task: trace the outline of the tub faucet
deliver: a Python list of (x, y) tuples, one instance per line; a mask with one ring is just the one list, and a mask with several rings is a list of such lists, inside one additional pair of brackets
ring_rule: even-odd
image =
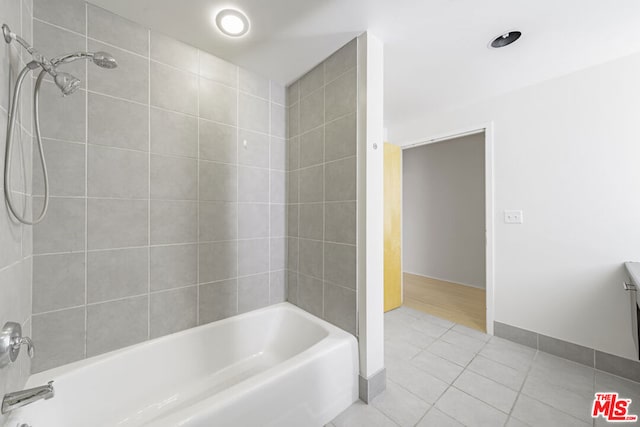
[(47, 385), (41, 386), (20, 391), (6, 394), (2, 400), (1, 413), (4, 414), (42, 399), (46, 400), (54, 397), (54, 392), (53, 381), (49, 381)]

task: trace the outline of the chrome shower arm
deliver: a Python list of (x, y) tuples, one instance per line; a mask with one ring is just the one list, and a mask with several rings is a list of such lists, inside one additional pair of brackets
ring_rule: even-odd
[(93, 54), (88, 52), (77, 52), (73, 53), (54, 58), (50, 62), (53, 67), (56, 67), (61, 64), (65, 64), (84, 59), (89, 60), (93, 59)]

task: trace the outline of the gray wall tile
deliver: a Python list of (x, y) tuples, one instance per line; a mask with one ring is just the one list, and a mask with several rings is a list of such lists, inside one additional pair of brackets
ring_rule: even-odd
[(303, 133), (319, 126), (323, 124), (325, 119), (325, 96), (324, 89), (319, 89), (308, 96), (301, 99), (300, 104), (300, 133)]
[(87, 356), (89, 357), (138, 343), (148, 338), (148, 296), (138, 297), (87, 306)]
[(200, 132), (199, 141), (200, 159), (215, 161), (226, 163), (236, 163), (238, 155), (237, 134), (237, 129), (232, 126), (217, 123), (204, 120), (200, 120), (199, 131)]
[(300, 202), (320, 202), (324, 201), (324, 166), (320, 165), (299, 170), (299, 194)]
[(270, 272), (270, 296), (269, 303), (274, 304), (285, 302), (287, 293), (286, 286), (286, 270)]
[(150, 222), (150, 240), (152, 245), (157, 245), (177, 243), (191, 243), (197, 241), (197, 202), (193, 201), (169, 201), (151, 200)]
[(236, 201), (238, 198), (238, 186), (237, 167), (233, 165), (200, 161), (199, 164), (199, 197), (201, 201)]
[(357, 266), (356, 253), (356, 246), (325, 242), (324, 249), (324, 279), (334, 284), (354, 290), (356, 289), (356, 270)]
[(260, 238), (269, 237), (269, 213), (270, 209), (268, 204), (243, 203), (238, 205), (238, 238), (242, 239), (253, 238)]
[(187, 114), (196, 115), (198, 110), (198, 79), (196, 75), (169, 67), (165, 65), (152, 61), (151, 64), (151, 105)]
[(324, 307), (324, 313), (325, 319), (337, 326), (355, 335), (356, 331), (356, 307), (357, 303), (355, 290), (347, 289), (325, 282), (324, 295), (325, 302)]
[(269, 80), (259, 75), (247, 70), (240, 68), (239, 71), (239, 88), (240, 90), (249, 94), (255, 96), (268, 100), (270, 95), (270, 84)]
[(271, 125), (270, 130), (271, 134), (277, 137), (282, 138), (286, 138), (286, 115), (284, 106), (272, 103), (271, 106)]
[(192, 285), (197, 283), (197, 274), (198, 252), (197, 244), (188, 244), (186, 245), (156, 246), (150, 247), (150, 287), (151, 291), (163, 290)]
[(237, 238), (238, 218), (238, 207), (237, 203), (231, 202), (199, 202), (199, 239), (201, 242), (208, 241), (214, 241), (233, 240)]
[(282, 204), (270, 204), (270, 237), (283, 237), (287, 235), (286, 228), (287, 224), (286, 209), (286, 205)]
[[(49, 193), (53, 196), (84, 196), (85, 192), (85, 145), (80, 143), (70, 143), (62, 141), (50, 140), (43, 140), (43, 146), (46, 160), (49, 179)], [(37, 165), (33, 170), (33, 195), (44, 195), (44, 183), (40, 163), (38, 149), (33, 150), (33, 163)]]
[(335, 202), (335, 203), (325, 203), (325, 237), (326, 241), (350, 244), (355, 245), (356, 243), (357, 220), (356, 213), (356, 202)]
[(151, 44), (150, 51), (152, 59), (195, 74), (199, 73), (199, 56), (197, 49), (189, 45), (185, 44), (158, 32), (151, 31)]
[(118, 67), (114, 69), (105, 69), (95, 66), (88, 67), (88, 88), (93, 91), (146, 104), (148, 100), (149, 74), (149, 70), (148, 59), (101, 43), (89, 40), (89, 51), (104, 51), (108, 52), (114, 56), (118, 63)]
[(297, 305), (298, 301), (297, 294), (298, 296), (298, 273), (288, 270), (287, 273), (286, 287), (287, 291), (287, 301)]
[(223, 280), (235, 277), (238, 275), (237, 263), (238, 259), (238, 241), (228, 241), (226, 242), (200, 243), (199, 247), (199, 277), (200, 283), (205, 283)]
[(93, 145), (88, 145), (87, 170), (88, 194), (91, 197), (147, 198), (149, 194), (149, 162), (147, 153), (135, 151), (118, 149)]
[(264, 133), (269, 133), (270, 122), (269, 109), (270, 105), (268, 101), (244, 93), (240, 93), (238, 103), (238, 126), (244, 129), (248, 129)]
[(270, 277), (269, 273), (268, 273), (238, 278), (238, 312), (242, 313), (264, 307), (269, 305), (269, 283)]
[(270, 271), (279, 270), (283, 270), (287, 267), (286, 263), (287, 259), (287, 247), (286, 249), (287, 242), (287, 238), (270, 238)]
[(325, 164), (325, 200), (330, 201), (343, 201), (356, 199), (356, 176), (357, 172), (356, 157), (347, 158)]
[(324, 63), (321, 63), (306, 74), (299, 80), (300, 88), (300, 95), (302, 99), (307, 96), (316, 90), (320, 88), (325, 85), (324, 76)]
[(199, 115), (203, 118), (225, 124), (233, 125), (237, 125), (237, 90), (216, 82), (206, 79), (200, 78)]
[(87, 256), (87, 303), (94, 303), (144, 294), (148, 289), (148, 262), (149, 250), (145, 248), (135, 248), (89, 252)]
[(88, 36), (95, 39), (99, 40), (142, 55), (148, 56), (149, 46), (149, 39), (148, 30), (140, 25), (93, 5), (87, 3)]
[(250, 167), (238, 167), (238, 201), (243, 202), (269, 202), (269, 170)]
[(238, 151), (238, 163), (243, 165), (259, 167), (265, 168), (269, 168), (269, 161), (270, 139), (268, 134), (258, 133), (242, 129), (238, 133), (239, 140)]
[(151, 294), (150, 301), (150, 338), (154, 338), (191, 328), (197, 325), (197, 286), (156, 293)]
[(311, 203), (309, 204), (301, 204), (299, 208), (300, 209), (299, 222), (299, 237), (308, 239), (323, 240), (324, 234), (324, 203)]
[(330, 121), (345, 115), (356, 111), (357, 97), (357, 81), (355, 68), (325, 86), (325, 120)]
[(357, 135), (356, 126), (357, 124), (356, 115), (355, 113), (325, 124), (325, 157), (326, 161), (332, 161), (356, 155), (357, 143)]
[[(40, 94), (40, 117), (41, 133), (42, 137), (70, 141), (84, 142), (86, 139), (86, 105), (84, 91), (79, 90), (72, 96), (62, 97), (59, 89), (52, 83), (46, 81), (42, 83)], [(68, 120), (69, 117), (73, 117), (73, 120)]]
[(33, 260), (33, 313), (35, 314), (83, 305), (85, 301), (85, 258), (84, 253), (70, 253), (66, 254), (59, 254), (35, 256)]
[(318, 241), (303, 239), (299, 239), (299, 272), (305, 275), (321, 279), (323, 278), (323, 241)]
[(95, 249), (118, 248), (147, 245), (148, 240), (147, 222), (148, 218), (148, 202), (144, 200), (93, 199), (89, 199), (87, 207), (88, 249)]
[(147, 106), (140, 104), (97, 94), (88, 93), (88, 142), (93, 144), (146, 151), (149, 149), (149, 127), (148, 123), (149, 111)]
[(85, 35), (86, 23), (86, 19), (85, 4), (84, 0), (62, 0), (53, 2), (49, 0), (33, 0), (33, 13), (34, 17), (69, 29)]
[(287, 236), (298, 237), (299, 229), (299, 205), (295, 204), (287, 205)]
[(32, 370), (34, 374), (51, 368), (82, 359), (84, 355), (85, 342), (85, 309), (83, 307), (32, 316), (33, 326), (32, 337), (38, 346), (35, 358), (32, 363)]
[(233, 87), (237, 87), (238, 83), (238, 68), (237, 66), (205, 52), (200, 51), (200, 76)]
[(323, 284), (322, 280), (306, 276), (302, 274), (298, 276), (297, 291), (297, 305), (301, 308), (316, 316), (321, 317), (323, 316)]
[(289, 108), (288, 107), (287, 116), (287, 137), (291, 138), (297, 136), (300, 131), (300, 105), (301, 104), (297, 103)]
[(325, 149), (324, 142), (325, 138), (324, 127), (320, 127), (299, 136), (300, 146), (300, 168), (305, 168), (311, 166), (320, 164), (324, 162), (324, 153)]
[(291, 237), (287, 239), (287, 269), (297, 272), (299, 267), (299, 239)]
[(159, 155), (151, 155), (151, 199), (158, 199), (187, 200), (197, 200), (197, 160), (193, 159), (163, 156)]
[(300, 92), (299, 88), (300, 84), (300, 80), (297, 81), (292, 83), (286, 88), (286, 105), (290, 106), (298, 102), (299, 102), (300, 96)]
[(237, 314), (238, 292), (237, 283), (237, 279), (233, 279), (202, 285), (199, 286), (199, 323), (204, 324), (223, 319)]
[(271, 137), (270, 146), (270, 169), (285, 171), (287, 164), (286, 165), (287, 159), (287, 145), (284, 139), (282, 139)]
[(273, 203), (286, 203), (287, 184), (286, 179), (286, 172), (272, 170), (270, 173), (270, 201)]
[(270, 271), (269, 270), (269, 239), (256, 239), (252, 240), (238, 240), (238, 276), (244, 276), (251, 275)]
[(300, 200), (299, 194), (300, 184), (300, 180), (299, 176), (301, 171), (286, 172), (287, 203), (298, 203)]
[[(49, 204), (47, 215), (44, 220), (33, 228), (33, 250), (35, 254), (41, 254), (63, 252), (79, 251), (84, 249), (85, 232), (84, 228), (85, 218), (85, 201), (82, 199), (70, 198), (51, 198)], [(42, 201), (42, 197), (34, 197), (34, 212), (39, 212)]]
[(357, 39), (354, 39), (348, 43), (333, 54), (325, 61), (325, 78), (326, 82), (330, 82), (342, 74), (351, 69), (356, 67), (357, 63)]
[(151, 108), (151, 116), (150, 127), (151, 135), (150, 146), (152, 153), (190, 157), (197, 157), (198, 153), (198, 122), (196, 118), (191, 116), (163, 110), (155, 108)]

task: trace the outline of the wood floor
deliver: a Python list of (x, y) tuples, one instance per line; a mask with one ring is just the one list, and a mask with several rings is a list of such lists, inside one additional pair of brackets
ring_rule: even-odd
[(485, 290), (449, 282), (429, 278), (408, 273), (404, 273), (404, 306), (425, 312), (486, 333), (486, 301)]

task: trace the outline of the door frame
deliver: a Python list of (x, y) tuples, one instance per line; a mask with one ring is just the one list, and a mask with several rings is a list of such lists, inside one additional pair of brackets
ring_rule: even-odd
[(489, 335), (494, 335), (495, 303), (495, 210), (494, 165), (494, 137), (493, 122), (480, 125), (457, 129), (420, 139), (415, 142), (401, 146), (403, 151), (408, 149), (476, 134), (484, 133), (485, 137), (485, 237), (486, 242), (485, 251), (486, 273), (486, 330)]

